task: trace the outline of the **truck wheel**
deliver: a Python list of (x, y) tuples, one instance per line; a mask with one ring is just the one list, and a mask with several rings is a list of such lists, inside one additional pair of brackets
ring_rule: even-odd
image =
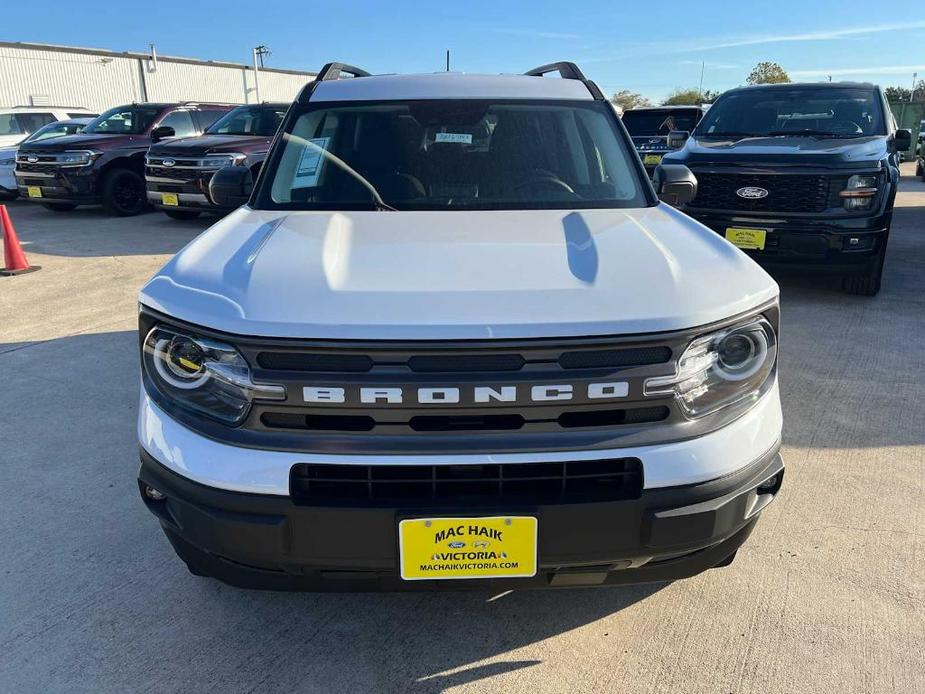
[(200, 216), (200, 212), (196, 211), (168, 210), (164, 210), (164, 213), (170, 218), (178, 220), (190, 220), (198, 218)]
[(72, 203), (44, 203), (44, 208), (57, 212), (68, 212), (74, 210), (79, 205)]
[(108, 213), (118, 216), (134, 216), (144, 211), (147, 205), (145, 182), (142, 176), (128, 169), (116, 169), (107, 175), (102, 188), (102, 204)]
[(843, 291), (849, 294), (863, 296), (875, 296), (880, 292), (886, 244), (884, 239), (884, 247), (873, 262), (872, 267), (868, 272), (861, 274), (847, 276), (843, 278), (842, 285)]

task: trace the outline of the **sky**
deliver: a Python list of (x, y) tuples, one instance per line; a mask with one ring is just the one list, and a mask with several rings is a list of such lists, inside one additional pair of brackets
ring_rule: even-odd
[(145, 52), (152, 41), (160, 54), (249, 63), (253, 45), (264, 44), (272, 50), (267, 66), (317, 71), (326, 61), (350, 62), (374, 73), (438, 71), (445, 68), (445, 50), (450, 49), (452, 70), (484, 73), (519, 72), (556, 60), (574, 60), (608, 95), (625, 88), (659, 101), (676, 88), (698, 87), (703, 64), (703, 89), (721, 91), (742, 84), (753, 66), (764, 59), (779, 62), (795, 81), (828, 79), (868, 81), (910, 87), (914, 71), (925, 79), (925, 11), (912, 4), (883, 13), (888, 5), (868, 0), (777, 0), (767, 3), (709, 1), (639, 0), (630, 3), (619, 0), (504, 0), (455, 3), (402, 0), (315, 3), (304, 0), (218, 0), (211, 2), (164, 0), (121, 4), (44, 0), (39, 13), (29, 2), (5, 2), (0, 25), (0, 40), (36, 42)]

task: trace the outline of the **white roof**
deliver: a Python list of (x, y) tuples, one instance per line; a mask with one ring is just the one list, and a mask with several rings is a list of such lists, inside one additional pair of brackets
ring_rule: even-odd
[(385, 75), (324, 81), (317, 83), (310, 101), (402, 100), (421, 99), (479, 99), (484, 98), (593, 100), (593, 96), (586, 85), (579, 80), (554, 77), (539, 77), (519, 75), (481, 75), (443, 72), (439, 73), (407, 75)]

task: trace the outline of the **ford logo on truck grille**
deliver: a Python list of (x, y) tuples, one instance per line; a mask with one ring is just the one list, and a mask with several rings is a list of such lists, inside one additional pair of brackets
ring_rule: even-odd
[(36, 163), (39, 161), (38, 156), (34, 155), (29, 155), (25, 160), (29, 163)]
[(740, 197), (746, 199), (760, 199), (768, 196), (769, 191), (760, 187), (749, 186), (738, 189), (735, 193)]
[(161, 163), (165, 167), (173, 167), (176, 163), (175, 159), (169, 158), (164, 158)]

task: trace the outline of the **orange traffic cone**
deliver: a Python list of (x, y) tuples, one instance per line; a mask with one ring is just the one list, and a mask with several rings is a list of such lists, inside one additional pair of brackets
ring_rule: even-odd
[(0, 229), (2, 229), (5, 266), (0, 271), (0, 275), (13, 275), (22, 274), (40, 269), (40, 266), (30, 266), (23, 251), (5, 205), (0, 205)]

